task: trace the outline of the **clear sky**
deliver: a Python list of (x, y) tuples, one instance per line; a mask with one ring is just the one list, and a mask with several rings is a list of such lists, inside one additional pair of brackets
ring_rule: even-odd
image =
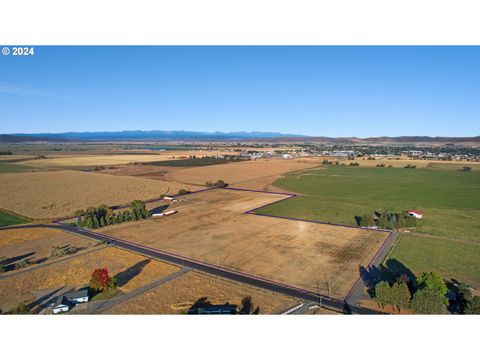
[(34, 57), (0, 56), (0, 133), (26, 133), (82, 131), (160, 130), (224, 131), (267, 131), (322, 136), (391, 136), (414, 135), (449, 136), (480, 136), (480, 47), (36, 47)]

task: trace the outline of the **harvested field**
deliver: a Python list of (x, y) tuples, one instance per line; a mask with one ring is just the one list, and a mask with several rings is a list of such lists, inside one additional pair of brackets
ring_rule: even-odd
[(67, 170), (65, 171), (8, 174), (0, 174), (0, 197), (2, 201), (2, 207), (10, 211), (33, 218), (50, 218), (71, 215), (76, 211), (92, 206), (97, 206), (101, 204), (114, 205), (128, 202), (136, 199), (145, 200), (157, 197), (161, 194), (168, 194), (177, 193), (179, 189), (184, 188), (194, 191), (194, 187), (168, 182), (122, 176), (114, 176), (110, 175)]
[(0, 279), (0, 308), (5, 311), (10, 309), (22, 302), (28, 302), (34, 299), (32, 292), (44, 289), (59, 288), (65, 286), (77, 287), (88, 284), (93, 270), (100, 267), (107, 267), (111, 276), (116, 275), (118, 280), (119, 290), (127, 292), (149, 283), (179, 269), (175, 266), (149, 259), (142, 256), (114, 248), (104, 248), (104, 249), (30, 271), (25, 272), (9, 278)]
[(214, 305), (218, 305), (227, 303), (237, 305), (240, 310), (243, 297), (251, 296), (254, 307), (259, 306), (259, 314), (278, 314), (296, 305), (298, 301), (283, 295), (215, 277), (202, 273), (190, 272), (184, 275), (158, 287), (146, 293), (111, 308), (106, 312), (113, 314), (179, 314), (186, 313), (193, 304), (201, 299)]
[(182, 169), (172, 172), (167, 175), (167, 179), (187, 184), (204, 185), (207, 180), (215, 180), (222, 179), (233, 186), (246, 187), (253, 189), (259, 189), (265, 187), (265, 179), (269, 183), (279, 175), (287, 172), (315, 167), (319, 166), (320, 162), (303, 160), (256, 160), (242, 162), (191, 168)]
[(16, 229), (0, 230), (0, 263), (6, 267), (8, 272), (15, 271), (14, 266), (15, 262), (21, 260), (25, 260), (32, 264), (45, 263), (60, 259), (56, 258), (48, 259), (53, 246), (59, 247), (65, 250), (72, 247), (76, 248), (77, 254), (98, 245), (98, 243), (83, 237), (73, 235), (59, 230), (49, 229), (26, 228), (24, 229)]
[(186, 150), (182, 151), (167, 151), (145, 155), (130, 154), (118, 155), (77, 156), (61, 156), (42, 159), (28, 160), (21, 163), (38, 166), (51, 167), (63, 167), (86, 166), (102, 166), (128, 164), (132, 162), (141, 163), (171, 160), (186, 158), (192, 156), (201, 157), (227, 154), (232, 155), (236, 153), (217, 151), (205, 151)]
[(158, 180), (167, 181), (166, 175), (172, 171), (179, 170), (175, 167), (160, 166), (140, 165), (126, 165), (122, 166), (113, 168), (108, 168), (101, 171), (102, 174), (107, 174), (121, 176), (134, 176), (151, 179)]
[(341, 227), (291, 220), (244, 214), (245, 211), (277, 200), (284, 199), (284, 195), (217, 189), (182, 197), (179, 202), (168, 208), (178, 210), (177, 214), (164, 218), (151, 219), (135, 223), (126, 223), (103, 228), (101, 232), (146, 245), (273, 280), (315, 291), (317, 290), (317, 281), (324, 292), (327, 288), (326, 276), (331, 287), (332, 295), (343, 298), (349, 290), (358, 277), (359, 265), (367, 265), (387, 236), (387, 233)]

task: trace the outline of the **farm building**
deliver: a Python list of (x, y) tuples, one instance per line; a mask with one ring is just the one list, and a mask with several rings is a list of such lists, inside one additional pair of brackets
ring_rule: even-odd
[(79, 303), (88, 302), (89, 300), (89, 294), (88, 289), (84, 289), (79, 291), (67, 293), (62, 295), (58, 297), (56, 302), (52, 309), (54, 314), (62, 312), (68, 312), (72, 306)]
[(423, 213), (417, 210), (411, 210), (406, 212), (411, 216), (416, 217), (414, 218), (421, 219), (423, 217)]

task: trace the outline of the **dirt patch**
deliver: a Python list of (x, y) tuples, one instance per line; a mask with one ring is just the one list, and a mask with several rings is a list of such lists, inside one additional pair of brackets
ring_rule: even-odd
[(2, 201), (2, 206), (6, 209), (32, 218), (41, 219), (72, 215), (75, 211), (92, 206), (97, 206), (101, 204), (112, 205), (126, 203), (136, 199), (145, 200), (157, 197), (161, 194), (175, 194), (180, 189), (194, 190), (193, 186), (187, 186), (171, 182), (122, 176), (117, 176), (77, 171), (58, 171), (54, 172), (23, 173), (9, 174), (0, 174), (0, 197)]
[(202, 298), (214, 305), (218, 305), (227, 303), (235, 305), (240, 309), (242, 300), (247, 296), (251, 296), (254, 308), (259, 307), (260, 314), (272, 314), (280, 313), (296, 305), (299, 302), (294, 299), (275, 293), (208, 275), (202, 273), (190, 272), (184, 275), (143, 294), (109, 309), (106, 313), (117, 314), (179, 314), (186, 313), (193, 304)]
[(169, 217), (146, 220), (138, 223), (126, 223), (102, 229), (102, 232), (139, 243), (233, 269), (314, 291), (317, 291), (317, 283), (323, 292), (327, 292), (329, 284), (332, 295), (343, 298), (359, 276), (359, 266), (368, 264), (388, 234), (379, 232), (307, 222), (244, 214), (244, 211), (287, 197), (281, 195), (219, 189), (182, 197), (180, 201), (171, 207), (179, 212)]
[(127, 292), (149, 283), (178, 270), (175, 266), (146, 258), (142, 256), (114, 248), (106, 248), (101, 250), (83, 255), (72, 259), (22, 273), (8, 278), (0, 279), (0, 308), (5, 311), (17, 305), (23, 301), (28, 302), (33, 298), (32, 291), (39, 291), (44, 289), (59, 288), (64, 286), (77, 287), (88, 284), (94, 268), (107, 267), (111, 276), (115, 274), (118, 278), (120, 290)]

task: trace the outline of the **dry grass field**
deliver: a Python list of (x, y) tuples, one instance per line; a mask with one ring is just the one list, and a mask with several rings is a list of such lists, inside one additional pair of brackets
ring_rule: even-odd
[(229, 303), (236, 305), (241, 308), (241, 300), (247, 296), (251, 296), (254, 307), (259, 306), (259, 314), (278, 314), (296, 305), (298, 301), (282, 295), (257, 288), (226, 280), (203, 273), (191, 272), (184, 275), (130, 300), (110, 308), (106, 313), (115, 314), (179, 314), (186, 313), (195, 302), (202, 298), (214, 305)]
[(76, 236), (59, 230), (51, 229), (25, 228), (27, 229), (18, 229), (0, 230), (0, 263), (9, 268), (8, 273), (15, 271), (14, 266), (15, 262), (23, 259), (33, 264), (38, 263), (46, 263), (57, 260), (58, 258), (48, 259), (53, 246), (57, 246), (64, 249), (71, 247), (76, 247), (78, 253), (88, 250), (100, 244), (80, 236)]
[(95, 268), (104, 267), (108, 268), (110, 276), (117, 275), (119, 289), (125, 292), (135, 289), (178, 270), (175, 266), (146, 258), (142, 256), (114, 248), (105, 248), (100, 250), (34, 270), (21, 273), (11, 277), (0, 279), (0, 308), (4, 311), (16, 306), (21, 302), (28, 302), (34, 299), (32, 292), (47, 289), (59, 288), (64, 286), (79, 287), (88, 283)]
[(218, 165), (207, 166), (196, 168), (191, 168), (181, 169), (171, 172), (166, 175), (167, 179), (187, 184), (204, 185), (207, 180), (211, 180), (215, 181), (221, 179), (233, 186), (243, 187), (253, 189), (261, 189), (271, 183), (279, 175), (287, 172), (315, 167), (320, 165), (321, 161), (291, 160), (275, 160), (258, 160)]
[(65, 170), (66, 171), (26, 173), (0, 174), (0, 196), (2, 200), (1, 207), (13, 212), (36, 219), (59, 217), (72, 214), (77, 210), (84, 209), (89, 206), (97, 206), (101, 204), (114, 205), (128, 202), (136, 199), (145, 200), (157, 197), (161, 194), (168, 194), (177, 193), (180, 188), (186, 188), (192, 191), (191, 187), (175, 183), (141, 178)]
[(140, 163), (188, 158), (190, 156), (202, 157), (209, 156), (229, 154), (230, 155), (234, 155), (237, 153), (231, 152), (217, 151), (187, 150), (182, 151), (166, 151), (143, 155), (132, 154), (114, 155), (98, 155), (76, 156), (61, 156), (49, 157), (42, 159), (28, 160), (21, 163), (26, 164), (45, 167), (64, 167), (87, 166), (104, 166), (128, 164), (133, 162)]
[(233, 269), (307, 289), (316, 291), (318, 283), (323, 292), (327, 290), (326, 277), (330, 285), (332, 295), (343, 298), (357, 279), (359, 266), (368, 264), (388, 234), (384, 233), (291, 220), (244, 214), (244, 211), (284, 198), (282, 195), (218, 189), (182, 197), (180, 201), (171, 207), (179, 212), (166, 218), (151, 219), (139, 222), (121, 224), (103, 228), (102, 232), (139, 243)]

